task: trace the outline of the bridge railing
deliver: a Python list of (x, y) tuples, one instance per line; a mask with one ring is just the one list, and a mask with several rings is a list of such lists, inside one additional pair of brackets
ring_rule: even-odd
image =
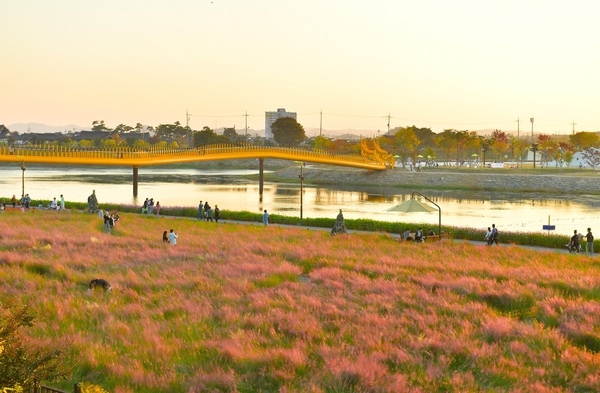
[(236, 158), (277, 158), (282, 159), (359, 167), (369, 169), (382, 170), (393, 167), (393, 163), (380, 159), (375, 155), (338, 154), (318, 149), (314, 150), (296, 147), (271, 147), (246, 144), (246, 145), (217, 144), (188, 149), (178, 148), (165, 148), (151, 147), (146, 149), (113, 147), (100, 149), (96, 148), (77, 148), (49, 145), (9, 146), (0, 144), (0, 161), (16, 162), (20, 161), (68, 163), (69, 159), (82, 163), (100, 165), (147, 165), (195, 161), (231, 159)]
[(322, 150), (313, 150), (291, 147), (270, 147), (251, 145), (208, 145), (190, 149), (175, 149), (153, 148), (146, 149), (124, 148), (106, 148), (102, 149), (88, 148), (73, 148), (57, 146), (0, 146), (0, 155), (9, 155), (25, 157), (65, 157), (103, 159), (126, 159), (155, 158), (168, 156), (178, 157), (250, 152), (257, 152), (290, 154), (309, 157), (326, 157), (365, 163), (365, 158), (357, 155), (351, 155), (337, 154)]

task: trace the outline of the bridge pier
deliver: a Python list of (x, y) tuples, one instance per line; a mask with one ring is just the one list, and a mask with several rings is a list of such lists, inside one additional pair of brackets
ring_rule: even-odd
[(133, 166), (133, 196), (136, 197), (137, 197), (138, 193), (138, 168), (137, 166)]
[(259, 194), (262, 198), (263, 192), (263, 186), (264, 174), (263, 176), (264, 168), (264, 160), (263, 158), (259, 158)]

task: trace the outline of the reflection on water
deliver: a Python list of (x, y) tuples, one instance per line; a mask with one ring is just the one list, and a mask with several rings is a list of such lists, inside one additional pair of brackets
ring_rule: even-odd
[[(300, 203), (300, 185), (292, 183), (277, 184), (265, 182), (262, 200), (258, 193), (258, 180), (245, 178), (240, 175), (257, 175), (257, 170), (216, 170), (139, 168), (138, 198), (132, 196), (132, 172), (130, 168), (94, 168), (90, 170), (79, 168), (31, 167), (25, 171), (25, 192), (35, 198), (51, 199), (63, 193), (68, 201), (85, 201), (94, 189), (100, 202), (108, 202), (141, 205), (145, 198), (153, 198), (164, 206), (197, 206), (200, 200), (219, 206), (226, 216), (226, 210), (260, 212), (267, 208), (271, 213), (299, 217)], [(436, 190), (419, 190), (442, 208), (442, 225), (482, 228), (482, 231), (493, 223), (502, 231), (542, 232), (542, 225), (550, 223), (556, 225), (556, 233), (568, 236), (576, 229), (585, 233), (587, 226), (600, 232), (600, 219), (596, 213), (600, 203), (598, 195), (575, 199), (560, 195), (538, 195), (518, 193), (501, 193)], [(412, 190), (380, 187), (346, 187), (333, 189), (321, 186), (316, 187), (303, 184), (303, 218), (327, 217), (335, 218), (341, 208), (346, 218), (364, 218), (384, 221), (420, 223), (437, 227), (439, 217), (438, 213), (390, 213), (387, 209), (411, 198)], [(0, 195), (4, 197), (21, 194), (21, 166), (7, 165), (0, 168)]]

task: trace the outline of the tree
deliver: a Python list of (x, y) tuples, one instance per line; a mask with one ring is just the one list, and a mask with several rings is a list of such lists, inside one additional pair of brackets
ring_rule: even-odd
[(455, 130), (449, 129), (445, 129), (442, 133), (438, 134), (437, 139), (437, 144), (444, 153), (445, 159), (449, 160), (453, 150), (456, 149), (456, 141), (454, 135)]
[(161, 139), (168, 139), (175, 140), (179, 142), (184, 142), (187, 146), (187, 140), (188, 136), (192, 133), (189, 127), (184, 127), (177, 121), (172, 124), (161, 124), (156, 127), (156, 135)]
[(306, 135), (303, 127), (294, 119), (290, 117), (280, 117), (271, 125), (274, 140), (279, 144), (285, 146), (296, 146), (306, 139)]
[(238, 135), (234, 125), (234, 127), (231, 128), (225, 127), (223, 132), (223, 136), (227, 138), (232, 142), (236, 142), (238, 138)]
[(144, 141), (140, 139), (136, 139), (133, 143), (133, 147), (139, 149), (147, 149), (150, 147), (149, 143)]
[(323, 136), (317, 136), (314, 141), (313, 148), (316, 150), (333, 150), (333, 143), (330, 139)]
[(101, 121), (95, 120), (97, 121), (93, 121), (92, 126), (92, 131), (97, 131), (95, 132), (102, 131), (110, 131), (110, 130), (105, 124), (104, 120), (99, 120)]
[(582, 156), (583, 160), (595, 170), (596, 166), (600, 165), (600, 149), (596, 149), (596, 148), (591, 147), (585, 150), (584, 149)]
[(557, 142), (552, 139), (550, 135), (544, 134), (539, 134), (537, 140), (537, 151), (541, 153), (540, 164), (543, 167), (544, 164), (548, 165), (549, 161), (558, 157), (557, 152), (559, 146)]
[(420, 142), (415, 134), (414, 130), (409, 127), (407, 128), (402, 128), (395, 133), (395, 141), (397, 154), (400, 156), (400, 160), (403, 167), (405, 167), (407, 160), (415, 151)]
[(116, 133), (127, 133), (133, 130), (134, 130), (134, 128), (130, 126), (124, 124), (120, 124), (113, 130), (115, 134)]
[(26, 336), (24, 330), (34, 325), (34, 317), (30, 314), (28, 305), (19, 307), (7, 298), (3, 296), (0, 300), (0, 388), (12, 388), (18, 386), (25, 388), (31, 388), (36, 381), (66, 378), (67, 368), (60, 362), (62, 351), (43, 344), (37, 344)]
[(591, 147), (597, 147), (599, 143), (600, 139), (597, 133), (593, 132), (579, 132), (569, 136), (570, 141), (573, 146), (577, 149), (581, 150), (585, 150)]
[(528, 151), (528, 147), (530, 146), (530, 143), (522, 138), (520, 139), (516, 137), (512, 137), (511, 146), (512, 144), (513, 153), (513, 157), (520, 161), (522, 161), (524, 153)]
[(204, 126), (202, 130), (194, 133), (194, 139), (193, 139), (195, 147), (203, 146), (212, 144), (225, 143), (229, 141), (225, 136), (218, 135), (211, 129), (207, 126)]
[(479, 139), (479, 147), (482, 154), (482, 164), (485, 165), (486, 163), (486, 154), (487, 152), (493, 144), (493, 140), (482, 135)]
[(436, 146), (436, 134), (429, 128), (418, 128), (413, 125), (411, 128), (413, 129), (416, 136), (420, 142), (419, 146), (428, 148), (432, 148)]
[(509, 146), (508, 137), (505, 132), (497, 129), (491, 133), (492, 146), (494, 150), (497, 154), (500, 159), (499, 161), (503, 161), (502, 156), (508, 150)]
[(104, 139), (106, 140), (102, 140), (102, 144), (103, 148), (114, 148), (116, 145), (117, 147), (117, 141), (114, 139)]

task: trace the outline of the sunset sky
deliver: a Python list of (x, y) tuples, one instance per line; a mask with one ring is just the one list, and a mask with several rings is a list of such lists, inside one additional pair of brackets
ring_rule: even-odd
[(0, 124), (37, 122), (57, 126), (71, 124), (90, 128), (93, 120), (104, 120), (107, 126), (186, 122), (186, 109), (191, 115), (188, 123), (193, 129), (231, 127), (263, 130), (265, 112), (284, 108), (298, 113), (298, 120), (312, 137), (322, 118), (323, 130), (349, 129), (386, 132), (389, 127), (414, 125), (440, 132), (445, 129), (468, 130), (493, 129), (531, 131), (530, 117), (534, 117), (534, 132), (563, 133), (600, 130), (600, 24), (598, 20), (600, 5), (597, 1), (469, 0), (408, 1), (404, 0), (169, 0), (107, 0), (101, 1), (57, 0), (49, 1), (1, 1)]

